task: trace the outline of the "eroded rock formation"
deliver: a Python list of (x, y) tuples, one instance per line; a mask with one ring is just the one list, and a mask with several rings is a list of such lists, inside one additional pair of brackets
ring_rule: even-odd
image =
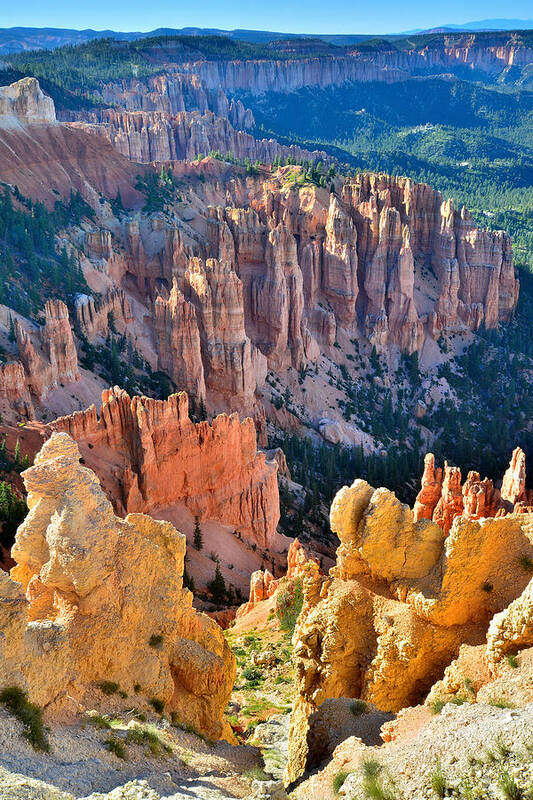
[(0, 401), (7, 403), (13, 407), (16, 411), (24, 417), (31, 419), (34, 414), (34, 408), (28, 386), (27, 377), (22, 364), (19, 360), (0, 365)]
[(470, 519), (499, 516), (514, 510), (519, 511), (522, 506), (530, 506), (533, 501), (533, 492), (525, 487), (526, 480), (525, 453), (518, 447), (514, 451), (508, 468), (503, 478), (501, 492), (488, 477), (481, 480), (479, 472), (470, 471), (464, 484), (461, 483), (461, 469), (444, 462), (444, 468), (436, 468), (433, 454), (426, 454), (422, 479), (422, 487), (417, 497), (413, 511), (415, 521), (422, 519), (433, 519), (447, 534), (450, 530), (454, 519), (458, 516)]
[(237, 609), (236, 615), (237, 619), (249, 613), (257, 604), (267, 600), (275, 594), (280, 587), (286, 585), (288, 581), (293, 581), (298, 578), (302, 578), (311, 570), (318, 570), (318, 565), (316, 559), (310, 555), (297, 538), (291, 542), (287, 554), (287, 570), (284, 577), (276, 579), (268, 569), (257, 571), (251, 574), (249, 601)]
[[(376, 490), (360, 479), (339, 491), (332, 504), (330, 521), (341, 542), (337, 552), (337, 564), (327, 577), (312, 573), (304, 579), (304, 604), (294, 636), (298, 692), (291, 719), (286, 779), (288, 784), (301, 775), (306, 766), (308, 718), (327, 698), (362, 697), (383, 710), (395, 711), (421, 701), (457, 654), (461, 645), (483, 644), (490, 622), (500, 630), (507, 628), (504, 619), (520, 620), (520, 611), (508, 610), (526, 587), (530, 576), (518, 563), (533, 556), (532, 518), (530, 514), (509, 514), (499, 518), (471, 519), (465, 516), (455, 517), (448, 538), (436, 523), (422, 517), (416, 522), (410, 509), (399, 502), (393, 493), (383, 488)], [(433, 466), (428, 458), (426, 465), (428, 479), (434, 480)], [(519, 627), (519, 622), (512, 622), (509, 628)], [(505, 615), (498, 624), (498, 613)]]
[(20, 122), (36, 124), (41, 123), (54, 123), (56, 119), (54, 103), (52, 99), (43, 93), (36, 78), (28, 77), (15, 82), (8, 86), (0, 88), (0, 127)]
[(150, 511), (182, 503), (195, 515), (229, 524), (262, 547), (268, 548), (274, 535), (279, 517), (279, 499), (276, 462), (267, 462), (264, 454), (257, 451), (255, 424), (249, 417), (240, 423), (238, 416), (221, 414), (211, 424), (207, 422), (193, 423), (188, 415), (188, 399), (185, 393), (172, 395), (165, 402), (143, 397), (131, 397), (124, 391), (116, 387), (102, 394), (102, 409), (99, 417), (94, 406), (85, 411), (59, 418), (48, 426), (50, 430), (68, 432), (79, 445), (86, 464), (95, 471), (118, 512)]
[(119, 288), (110, 289), (102, 296), (95, 300), (92, 296), (84, 295), (77, 295), (75, 303), (76, 320), (81, 330), (91, 343), (98, 337), (106, 338), (111, 326), (117, 333), (124, 334), (128, 324), (133, 321), (131, 305), (123, 290)]
[(96, 124), (120, 153), (134, 162), (157, 162), (185, 159), (189, 160), (216, 151), (243, 159), (269, 164), (277, 157), (285, 159), (292, 156), (295, 160), (328, 159), (323, 151), (310, 151), (293, 144), (284, 146), (274, 139), (258, 139), (245, 131), (234, 127), (228, 118), (215, 115), (210, 111), (183, 111), (173, 114), (157, 111), (126, 111), (111, 109), (105, 109), (96, 114), (92, 113), (84, 115), (90, 126)]
[[(235, 660), (218, 625), (192, 609), (192, 594), (182, 586), (186, 538), (170, 524), (141, 514), (129, 514), (124, 520), (116, 517), (94, 473), (79, 463), (80, 453), (75, 442), (65, 433), (54, 433), (42, 448), (33, 465), (23, 475), (28, 494), (29, 515), (18, 530), (12, 553), (17, 563), (9, 576), (0, 570), (0, 685), (24, 686), (33, 701), (53, 709), (77, 711), (76, 702), (86, 706), (106, 699), (97, 687), (101, 681), (113, 681), (131, 695), (136, 684), (145, 698), (158, 698), (183, 721), (211, 738), (232, 737), (223, 714), (235, 678)], [(157, 649), (149, 644), (153, 635), (161, 637)]]
[(78, 360), (76, 346), (73, 338), (67, 306), (61, 300), (47, 300), (45, 307), (45, 325), (37, 331), (37, 338), (33, 337), (28, 330), (22, 327), (18, 321), (15, 324), (15, 333), (20, 356), (27, 378), (27, 382), (31, 392), (40, 399), (61, 383), (79, 381)]
[[(437, 338), (444, 329), (477, 329), (483, 322), (488, 328), (510, 318), (517, 302), (518, 286), (513, 267), (510, 240), (504, 233), (477, 230), (466, 210), (455, 211), (452, 203), (426, 186), (406, 179), (364, 174), (348, 180), (334, 193), (309, 185), (296, 190), (289, 179), (299, 168), (285, 167), (255, 186), (247, 186), (248, 208), (214, 208), (210, 213), (208, 235), (211, 253), (222, 260), (234, 258), (236, 273), (241, 277), (247, 302), (247, 329), (252, 340), (264, 352), (275, 370), (292, 363), (296, 368), (317, 358), (320, 351), (334, 344), (338, 326), (363, 335), (380, 350), (395, 343), (410, 354), (421, 347), (425, 334)], [(430, 313), (417, 302), (417, 289), (429, 295), (428, 278), (423, 275), (425, 267), (431, 267), (436, 298)]]

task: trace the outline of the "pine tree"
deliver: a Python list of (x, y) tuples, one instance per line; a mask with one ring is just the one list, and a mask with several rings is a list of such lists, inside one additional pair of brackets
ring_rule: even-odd
[(195, 548), (199, 551), (203, 548), (203, 536), (199, 521), (199, 517), (195, 515), (195, 521), (194, 536), (193, 543)]
[(212, 595), (213, 599), (216, 604), (221, 604), (224, 600), (226, 596), (226, 586), (224, 578), (220, 570), (219, 564), (217, 563), (215, 571), (215, 575), (212, 581), (208, 583), (207, 587)]
[(20, 463), (20, 443), (18, 439), (17, 440), (15, 447), (14, 454), (15, 464), (18, 466)]
[(198, 416), (200, 421), (203, 421), (207, 419), (207, 413), (204, 398), (202, 397), (201, 396), (200, 400), (198, 412)]

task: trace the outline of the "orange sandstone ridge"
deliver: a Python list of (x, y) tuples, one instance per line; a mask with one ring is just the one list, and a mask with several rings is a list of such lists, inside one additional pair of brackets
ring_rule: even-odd
[(272, 597), (276, 592), (287, 580), (291, 581), (304, 576), (311, 569), (318, 566), (315, 558), (309, 555), (305, 548), (296, 537), (291, 543), (287, 555), (287, 570), (284, 577), (276, 579), (269, 570), (259, 570), (251, 574), (250, 583), (250, 593), (248, 602), (239, 607), (235, 617), (240, 618), (245, 616), (254, 609), (256, 605)]
[(237, 415), (220, 414), (211, 424), (207, 422), (194, 423), (189, 419), (187, 395), (183, 392), (162, 401), (144, 397), (131, 397), (124, 391), (117, 387), (103, 392), (100, 417), (94, 407), (58, 419), (48, 425), (48, 431), (65, 431), (78, 443), (85, 462), (98, 476), (117, 512), (121, 514), (134, 511), (148, 512), (178, 503), (184, 504), (193, 514), (232, 525), (246, 538), (265, 548), (270, 547), (279, 519), (279, 501), (276, 461), (266, 461), (265, 454), (257, 451), (255, 424), (249, 417), (240, 423)]
[(498, 516), (514, 511), (526, 511), (533, 503), (533, 491), (526, 488), (525, 454), (518, 446), (513, 452), (509, 466), (503, 478), (501, 490), (497, 489), (488, 477), (481, 480), (479, 472), (470, 471), (464, 484), (461, 483), (461, 469), (444, 462), (444, 468), (435, 468), (435, 456), (430, 453), (425, 456), (421, 490), (417, 496), (413, 512), (415, 521), (422, 519), (430, 519), (436, 523), (448, 534), (454, 519), (459, 516), (468, 519), (477, 519)]

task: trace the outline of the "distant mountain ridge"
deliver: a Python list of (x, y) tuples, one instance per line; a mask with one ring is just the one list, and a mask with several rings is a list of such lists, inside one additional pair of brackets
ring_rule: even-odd
[(533, 19), (526, 20), (520, 19), (487, 19), (479, 21), (475, 21), (459, 25), (455, 24), (447, 24), (427, 29), (423, 29), (419, 28), (405, 31), (403, 35), (408, 35), (428, 33), (441, 33), (463, 31), (479, 32), (483, 31), (512, 30), (528, 30), (533, 28)]
[[(348, 46), (377, 37), (373, 34), (305, 34), (258, 30), (238, 29), (229, 31), (216, 28), (188, 27), (179, 29), (169, 28), (159, 28), (146, 32), (137, 31), (125, 32), (110, 30), (47, 28), (13, 27), (0, 29), (0, 55), (31, 50), (52, 49), (67, 45), (78, 45), (97, 39), (110, 38), (121, 41), (128, 41), (159, 36), (167, 36), (178, 35), (182, 36), (209, 35), (225, 36), (231, 39), (260, 44), (283, 40), (312, 38), (321, 40), (333, 45)], [(428, 29), (419, 29), (379, 36), (383, 39), (393, 39), (407, 35), (464, 31), (528, 30), (533, 28), (533, 20), (501, 19), (490, 19), (460, 25), (450, 24)]]

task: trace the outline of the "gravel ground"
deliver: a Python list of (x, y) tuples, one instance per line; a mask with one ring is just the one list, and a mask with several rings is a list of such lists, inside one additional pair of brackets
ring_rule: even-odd
[[(505, 709), (479, 704), (467, 704), (460, 706), (448, 704), (419, 734), (415, 739), (405, 743), (398, 741), (379, 748), (366, 748), (358, 769), (347, 777), (339, 793), (340, 798), (363, 798), (368, 795), (364, 782), (365, 762), (377, 761), (381, 767), (378, 779), (385, 789), (390, 789), (392, 797), (404, 800), (417, 800), (434, 799), (440, 795), (433, 784), (440, 783), (442, 796), (477, 800), (526, 798), (533, 789), (533, 703), (522, 709)], [(506, 795), (505, 784), (509, 787)]]
[(153, 756), (145, 745), (126, 744), (126, 759), (121, 759), (107, 749), (104, 743), (110, 738), (125, 742), (128, 720), (113, 723), (113, 730), (97, 729), (87, 721), (87, 717), (78, 718), (74, 723), (55, 726), (49, 733), (51, 749), (49, 754), (36, 752), (24, 737), (21, 724), (4, 710), (0, 708), (0, 799), (5, 800), (65, 800), (89, 797), (93, 800), (102, 800), (110, 792), (109, 800), (157, 800), (162, 797), (172, 800), (223, 800), (250, 797), (251, 776), (262, 764), (261, 756), (255, 748), (247, 746), (234, 747), (224, 742), (209, 743), (191, 733), (185, 732), (154, 716), (150, 721), (152, 728), (172, 750), (171, 754)]

